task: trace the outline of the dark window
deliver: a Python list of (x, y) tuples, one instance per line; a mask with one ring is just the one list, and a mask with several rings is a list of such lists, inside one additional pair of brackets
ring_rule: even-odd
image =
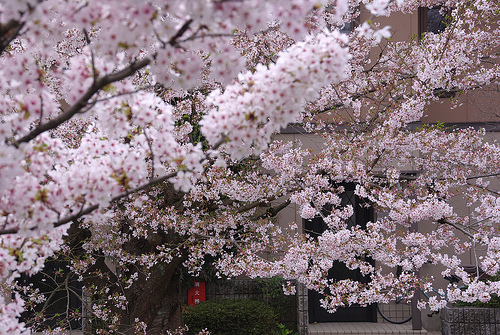
[(340, 32), (345, 34), (349, 34), (353, 31), (354, 25), (354, 23), (355, 22), (351, 21), (346, 23), (340, 28)]
[[(331, 31), (334, 29), (339, 29), (340, 32), (344, 34), (350, 34), (358, 24), (354, 21), (348, 21), (350, 22), (346, 22), (342, 25), (331, 25), (333, 24), (327, 22), (327, 28)], [(328, 6), (324, 9), (328, 16), (328, 13), (333, 13), (334, 9), (333, 5), (326, 5)]]
[(435, 33), (439, 33), (445, 30), (446, 26), (446, 13), (442, 13), (440, 8), (430, 8), (432, 9), (427, 9), (427, 31), (430, 32)]
[[(419, 21), (419, 35), (421, 38), (423, 34), (428, 32), (438, 34), (444, 31), (449, 22), (450, 15), (450, 11), (442, 8), (441, 6), (432, 8), (420, 7), (418, 11)], [(434, 94), (440, 98), (450, 98), (455, 96), (455, 92), (446, 91), (439, 88), (435, 90)]]
[(430, 8), (420, 7), (418, 11), (419, 17), (419, 34), (421, 35), (426, 32), (429, 32), (437, 34), (445, 30), (447, 24), (449, 13), (447, 10), (443, 10), (442, 7), (438, 7)]

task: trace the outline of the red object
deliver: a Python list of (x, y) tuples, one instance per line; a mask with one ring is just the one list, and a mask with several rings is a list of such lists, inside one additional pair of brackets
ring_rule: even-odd
[(202, 301), (205, 301), (205, 282), (201, 281), (194, 281), (193, 279), (193, 286), (188, 289), (188, 304), (189, 306), (193, 306), (198, 303)]

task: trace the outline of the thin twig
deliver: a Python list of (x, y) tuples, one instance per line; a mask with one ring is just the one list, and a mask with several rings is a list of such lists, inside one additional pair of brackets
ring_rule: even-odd
[(94, 104), (106, 101), (122, 96), (127, 95), (131, 95), (140, 92), (144, 90), (150, 89), (154, 87), (153, 85), (147, 85), (149, 86), (145, 86), (133, 91), (127, 91), (117, 94), (103, 98), (97, 99), (93, 101), (93, 105)]
[(91, 41), (86, 29), (83, 29), (84, 36), (90, 51), (91, 57), (91, 64), (93, 73), (93, 77), (94, 83), (96, 83), (98, 79), (98, 75), (97, 70), (95, 64), (95, 56), (92, 48), (90, 47)]
[(143, 131), (143, 133), (146, 139), (149, 149), (151, 153), (151, 170), (150, 181), (155, 175), (155, 159), (154, 152), (152, 146), (151, 141), (147, 134), (146, 128), (144, 128)]

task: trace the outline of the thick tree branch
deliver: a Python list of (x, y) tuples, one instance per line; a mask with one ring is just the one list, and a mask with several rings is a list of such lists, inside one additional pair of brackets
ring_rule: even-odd
[(468, 180), (478, 179), (483, 178), (493, 177), (500, 176), (500, 173), (491, 173), (493, 174), (489, 174), (476, 176), (465, 178)]
[(248, 204), (239, 208), (237, 212), (240, 213), (242, 213), (250, 210), (257, 207), (262, 206), (274, 200), (276, 200), (276, 197), (272, 196), (273, 197), (268, 197), (267, 199), (260, 201), (256, 201)]
[(468, 232), (462, 228), (455, 224), (448, 221), (449, 220), (443, 219), (439, 219), (437, 222), (441, 224), (445, 224), (451, 226), (456, 229), (458, 230), (470, 238), (472, 239), (475, 237), (469, 232)]
[(277, 205), (278, 206), (268, 208), (265, 213), (264, 213), (257, 218), (263, 219), (261, 218), (275, 217), (279, 212), (287, 207), (291, 203), (290, 199), (289, 199), (285, 201)]
[[(89, 104), (89, 100), (104, 87), (110, 84), (127, 78), (131, 76), (141, 69), (149, 65), (156, 55), (155, 53), (151, 57), (136, 61), (120, 71), (110, 74), (100, 78), (96, 78), (96, 74), (94, 64), (93, 64), (94, 77), (94, 81), (92, 85), (76, 103), (57, 117), (43, 124), (41, 124), (31, 132), (17, 140), (13, 140), (13, 145), (18, 147), (20, 143), (29, 142), (44, 132), (55, 128), (71, 118)], [(193, 19), (188, 19), (173, 37), (172, 36), (168, 43), (174, 46), (178, 46), (178, 41), (189, 28), (193, 21)], [(16, 35), (21, 28), (24, 23), (22, 23), (18, 28)], [(2, 45), (2, 39), (0, 39), (0, 46)], [(5, 29), (0, 28), (0, 33)], [(90, 42), (87, 35), (87, 42)], [(94, 61), (92, 56), (92, 58), (92, 64)], [(16, 27), (14, 22), (13, 25)]]
[[(133, 189), (131, 189), (112, 198), (110, 202), (112, 203), (124, 198), (130, 195), (146, 189), (152, 186), (168, 180), (169, 179), (176, 176), (178, 172), (176, 172), (157, 178), (153, 179), (146, 183)], [(63, 218), (54, 223), (54, 227), (58, 227), (65, 224), (76, 220), (96, 210), (100, 207), (98, 203), (82, 209), (78, 213)], [(13, 234), (18, 232), (20, 228), (13, 228), (9, 229), (0, 230), (0, 235)]]
[(24, 27), (25, 22), (20, 22), (12, 19), (4, 25), (0, 25), (0, 53), (1, 55), (4, 51), (10, 44), (19, 34), (20, 30)]
[(193, 21), (193, 19), (188, 19), (183, 25), (177, 32), (169, 41), (168, 43), (172, 45), (173, 46), (177, 46), (178, 44), (178, 40), (189, 28)]
[[(128, 196), (139, 192), (147, 189), (152, 186), (159, 184), (168, 180), (176, 176), (178, 171), (153, 179), (146, 183), (135, 188), (126, 191), (114, 197), (110, 201), (110, 203), (113, 203)], [(63, 218), (55, 222), (54, 223), (54, 227), (58, 227), (70, 222), (72, 222), (82, 217), (91, 213), (100, 208), (99, 204), (95, 204), (85, 208), (83, 207), (78, 213)], [(18, 232), (20, 228), (13, 228), (0, 230), (0, 235), (14, 234)], [(212, 146), (212, 150), (216, 150), (226, 141), (226, 137), (222, 137), (219, 141)]]
[(122, 80), (131, 76), (141, 69), (145, 67), (151, 63), (151, 58), (147, 58), (134, 62), (122, 70), (105, 76), (95, 81), (92, 85), (76, 103), (57, 117), (43, 124), (42, 124), (26, 135), (14, 142), (14, 146), (18, 147), (20, 143), (29, 142), (44, 132), (55, 128), (66, 121), (82, 110), (88, 103), (91, 98), (104, 87), (109, 84)]

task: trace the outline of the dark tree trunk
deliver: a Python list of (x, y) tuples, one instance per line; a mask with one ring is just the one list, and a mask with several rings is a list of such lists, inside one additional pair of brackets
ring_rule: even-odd
[(138, 281), (132, 287), (129, 292), (129, 311), (128, 316), (130, 324), (137, 318), (147, 324), (147, 335), (165, 334), (167, 330), (173, 330), (183, 326), (181, 310), (180, 284), (182, 259), (176, 257), (172, 262), (155, 265), (150, 271), (150, 275), (148, 279), (141, 275)]
[(181, 297), (180, 295), (181, 291), (180, 284), (181, 272), (179, 267), (177, 270), (171, 277), (169, 282), (165, 282), (166, 288), (160, 305), (157, 313), (150, 325), (148, 325), (148, 329), (150, 329), (150, 334), (160, 334), (165, 330), (173, 330), (182, 326), (183, 326), (181, 308)]
[[(87, 287), (95, 286), (110, 289), (105, 292), (89, 297), (95, 301), (108, 302), (108, 306), (114, 315), (120, 316), (120, 331), (126, 334), (134, 334), (134, 325), (136, 319), (146, 323), (148, 335), (165, 334), (167, 330), (173, 330), (183, 326), (181, 310), (181, 289), (180, 285), (181, 273), (181, 265), (185, 257), (175, 257), (168, 263), (160, 263), (153, 266), (148, 270), (149, 277), (137, 266), (133, 267), (139, 276), (129, 289), (124, 289), (114, 272), (106, 264), (104, 256), (98, 257), (95, 262), (85, 273), (83, 283)], [(68, 232), (67, 241), (71, 248), (73, 257), (84, 257), (85, 252), (81, 246), (84, 241), (89, 238), (91, 234), (89, 230), (80, 228), (74, 223)], [(152, 247), (150, 242), (145, 240), (136, 240), (123, 247), (129, 252), (139, 254), (143, 251), (150, 251)], [(115, 306), (107, 298), (114, 293), (125, 294), (128, 304), (125, 310)], [(167, 243), (178, 242), (175, 235), (163, 236), (161, 243)]]

